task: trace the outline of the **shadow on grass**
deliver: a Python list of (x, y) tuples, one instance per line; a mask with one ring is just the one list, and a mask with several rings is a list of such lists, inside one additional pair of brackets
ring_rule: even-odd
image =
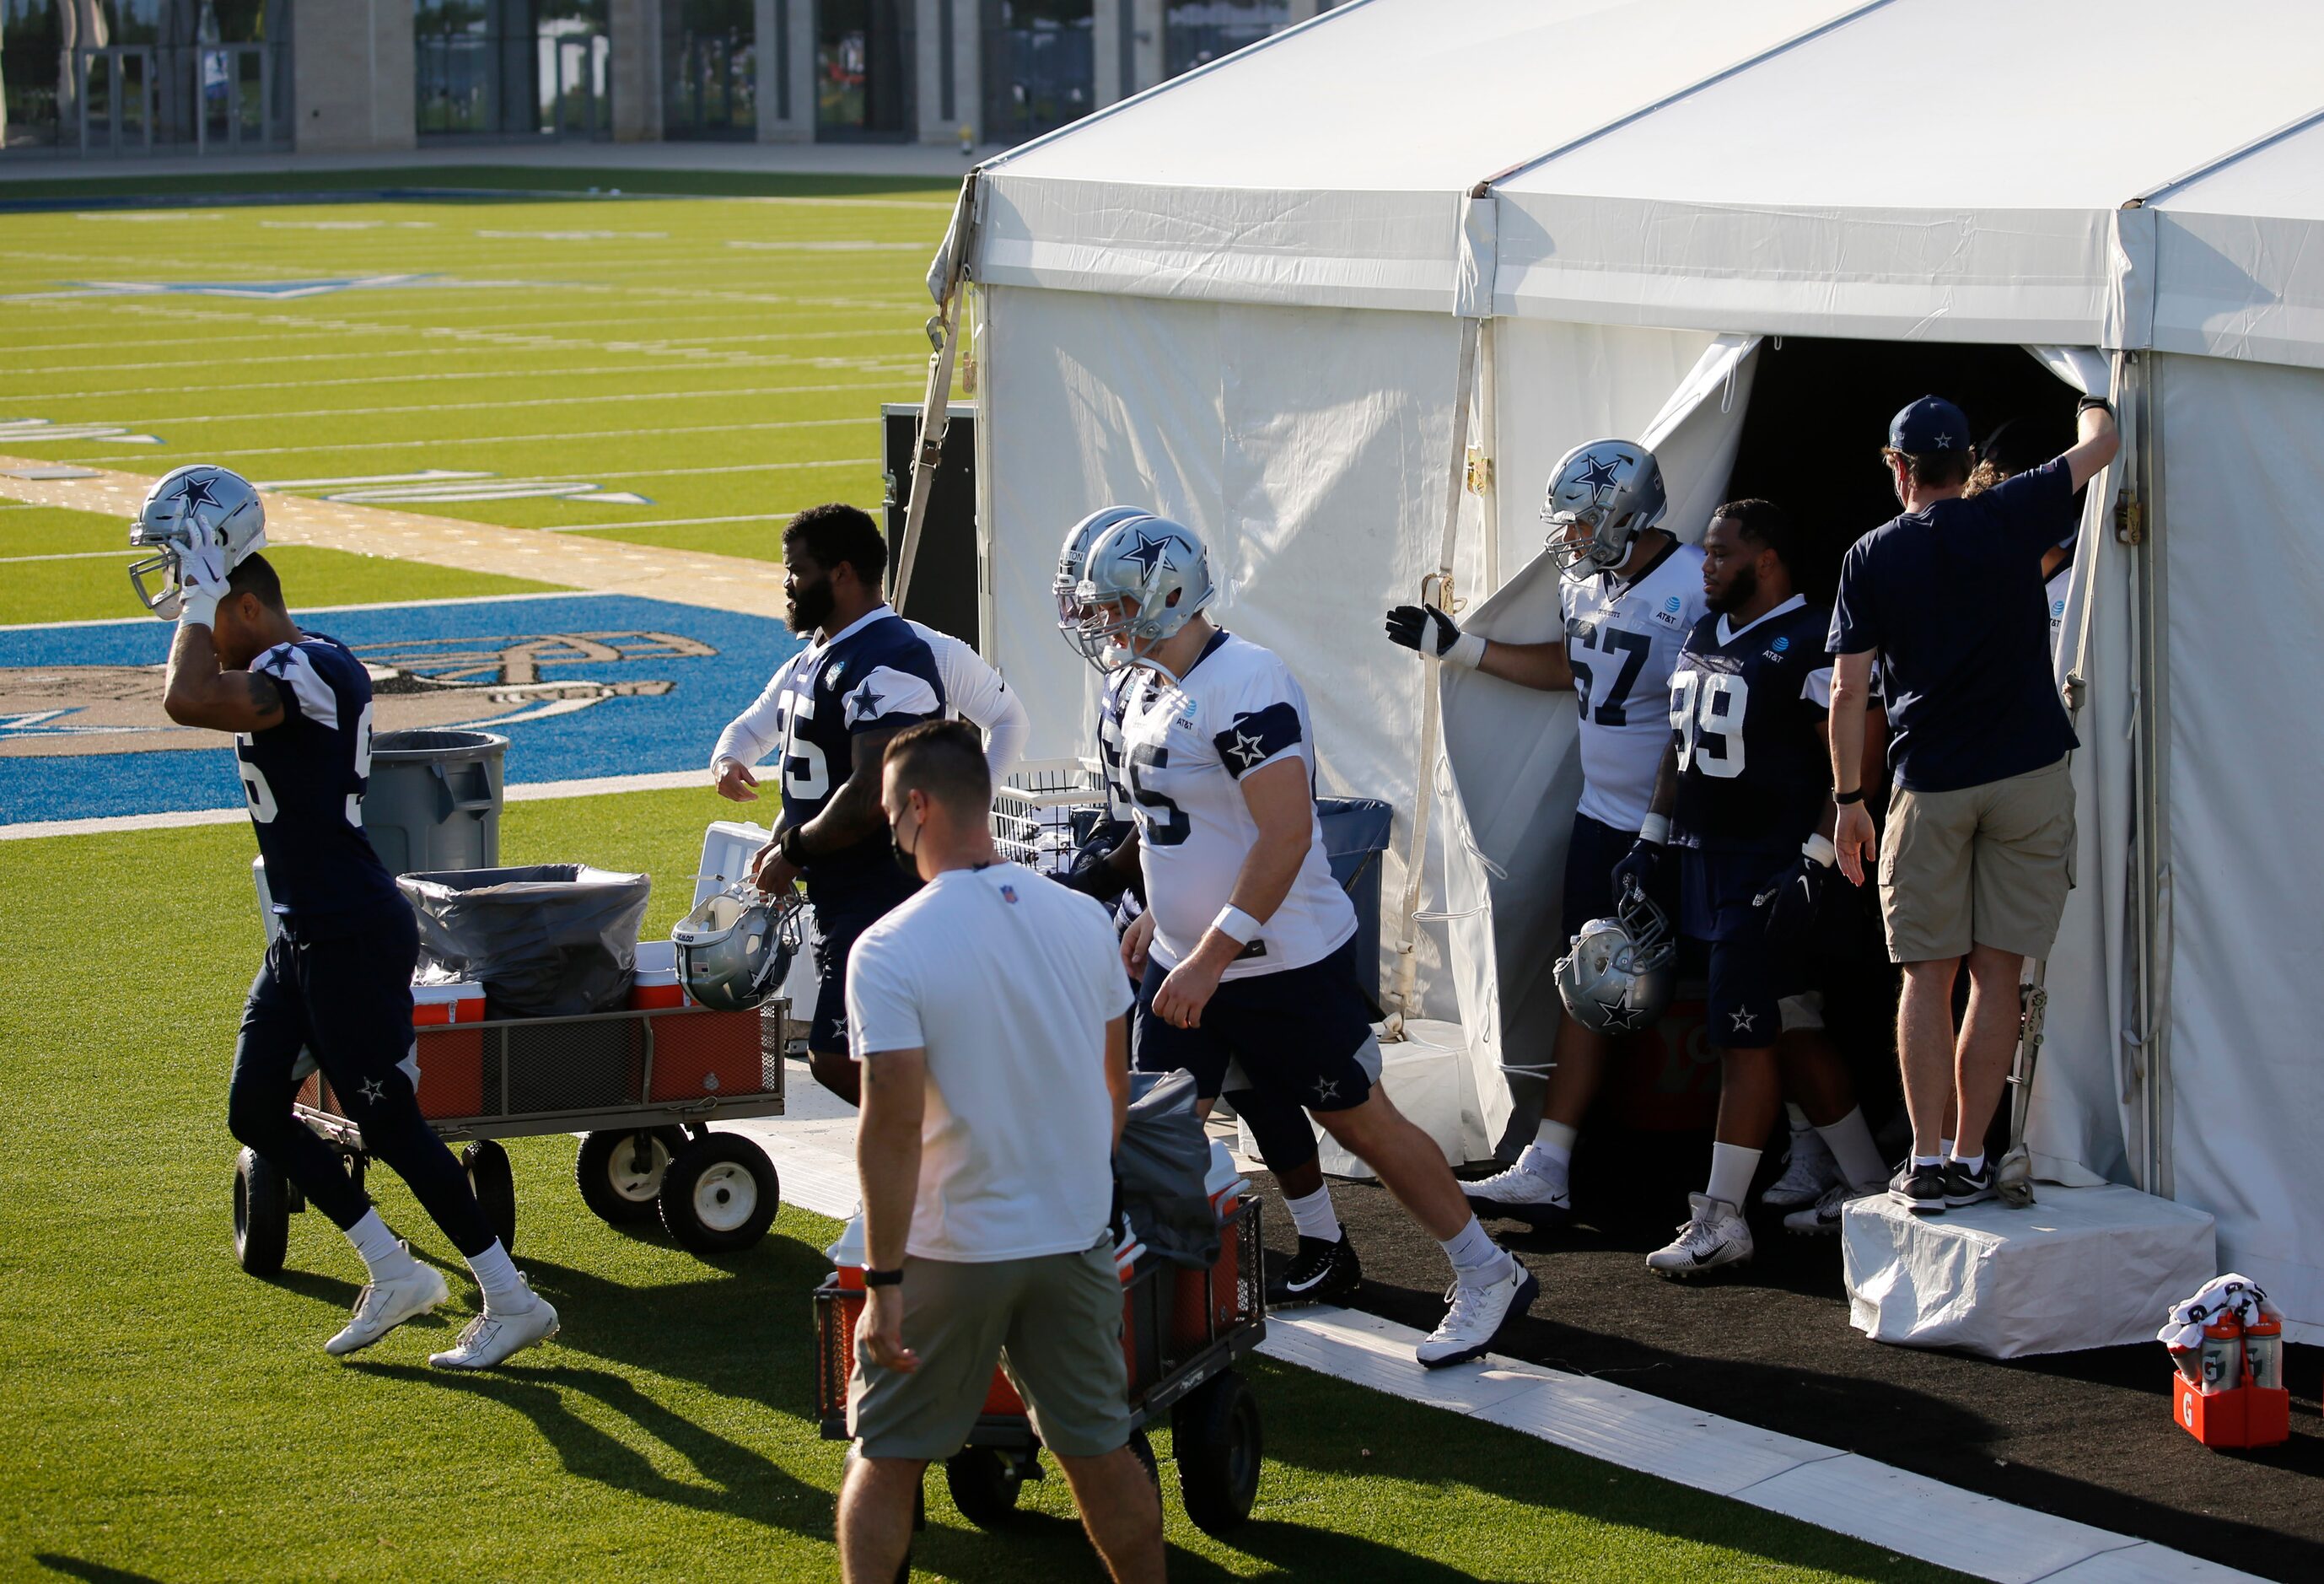
[(35, 1552), (32, 1559), (45, 1569), (87, 1581), (90, 1584), (161, 1584), (151, 1576), (81, 1559), (48, 1552)]

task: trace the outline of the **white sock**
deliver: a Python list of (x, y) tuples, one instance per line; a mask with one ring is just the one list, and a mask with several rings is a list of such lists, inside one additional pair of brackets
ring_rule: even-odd
[(1546, 1180), (1562, 1189), (1569, 1178), (1572, 1149), (1578, 1139), (1578, 1127), (1545, 1118), (1539, 1125), (1536, 1140), (1527, 1145), (1517, 1163), (1520, 1168)]
[(1986, 1153), (1981, 1151), (1973, 1157), (1960, 1155), (1957, 1152), (1952, 1154), (1951, 1160), (1973, 1173), (1980, 1172), (1984, 1169), (1986, 1163)]
[(1943, 1153), (1933, 1156), (1924, 1156), (1916, 1153), (1911, 1157), (1911, 1163), (1914, 1168), (1941, 1167), (1949, 1157)]
[(1763, 1153), (1759, 1149), (1715, 1142), (1707, 1192), (1710, 1198), (1740, 1208), (1744, 1202)]
[(374, 1282), (399, 1278), (409, 1274), (413, 1264), (412, 1256), (383, 1223), (374, 1209), (368, 1209), (362, 1218), (344, 1233), (365, 1264), (369, 1279)]
[(1785, 1107), (1791, 1132), (1796, 1135), (1805, 1131), (1812, 1125), (1803, 1107), (1796, 1104), (1786, 1102)]
[(1956, 1141), (1950, 1137), (1942, 1137), (1940, 1141), (1938, 1158), (1940, 1162), (1952, 1155)]
[(1889, 1174), (1859, 1107), (1835, 1123), (1816, 1128), (1829, 1147), (1846, 1181), (1854, 1187), (1881, 1182)]
[(1342, 1229), (1332, 1205), (1327, 1185), (1303, 1198), (1286, 1198), (1286, 1203), (1299, 1236), (1336, 1243), (1342, 1236)]
[(497, 1239), (484, 1251), (466, 1260), (480, 1286), (487, 1312), (521, 1312), (530, 1310), (538, 1301), (521, 1280), (509, 1255)]
[(1467, 1284), (1480, 1284), (1501, 1276), (1513, 1257), (1494, 1243), (1473, 1215), (1461, 1231), (1451, 1239), (1440, 1240), (1459, 1280)]

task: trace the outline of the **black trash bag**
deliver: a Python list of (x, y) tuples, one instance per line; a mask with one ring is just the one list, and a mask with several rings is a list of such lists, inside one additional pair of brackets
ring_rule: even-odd
[(636, 944), (650, 894), (650, 876), (613, 873), (577, 864), (406, 874), (396, 882), (419, 918), (420, 982), (465, 979), (483, 982), (493, 1015), (525, 1017), (574, 1015), (623, 1008), (633, 977)]
[(1209, 1139), (1195, 1108), (1196, 1098), (1194, 1074), (1182, 1070), (1167, 1075), (1131, 1073), (1132, 1098), (1116, 1159), (1120, 1206), (1150, 1253), (1188, 1269), (1207, 1269), (1215, 1263), (1222, 1244), (1218, 1219), (1204, 1190), (1211, 1156)]

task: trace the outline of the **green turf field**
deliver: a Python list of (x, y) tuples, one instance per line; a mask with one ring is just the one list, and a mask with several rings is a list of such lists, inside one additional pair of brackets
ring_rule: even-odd
[[(9, 213), (0, 224), (0, 453), (158, 474), (190, 460), (213, 460), (309, 496), (361, 491), (371, 505), (518, 527), (549, 528), (775, 560), (780, 521), (797, 507), (835, 497), (878, 505), (876, 410), (883, 401), (918, 400), (927, 359), (925, 272), (953, 199), (948, 186), (811, 178), (635, 177), (617, 199), (610, 173), (465, 170), (227, 179), (233, 187), (284, 196), (314, 190), (464, 187), (470, 194), (375, 201), (205, 204), (195, 195), (157, 205)], [(53, 184), (0, 186), (0, 199), (54, 199)], [(84, 427), (79, 438), (41, 439), (30, 421)], [(421, 471), (488, 477), (413, 480)], [(185, 184), (131, 181), (146, 192)]]
[[(412, 1326), (346, 1366), (319, 1351), (354, 1296), (359, 1265), (318, 1213), (294, 1219), (289, 1274), (262, 1284), (231, 1264), (224, 1087), (241, 994), (260, 948), (243, 826), (14, 842), (0, 848), (0, 1575), (123, 1580), (357, 1578), (826, 1579), (839, 1451), (809, 1425), (809, 1290), (834, 1226), (790, 1209), (759, 1250), (715, 1265), (597, 1223), (574, 1193), (570, 1138), (516, 1142), (520, 1261), (564, 1316), (560, 1341), (487, 1378), (443, 1378), (424, 1366), (474, 1303), (467, 1275), (388, 1172), (372, 1177), (388, 1218), (453, 1274), (452, 1319)], [(1935, 1579), (1951, 1575), (1810, 1527), (1601, 1465), (1533, 1440), (1287, 1368), (1259, 1365), (1269, 1458), (1254, 1520), (1228, 1544), (1200, 1535), (1168, 1501), (1176, 1579)], [(503, 827), (509, 862), (579, 859), (672, 876), (691, 873), (701, 826), (724, 810), (706, 790), (511, 805)], [(1028, 1520), (1004, 1538), (970, 1529), (933, 1479), (918, 1575), (973, 1580), (1098, 1577), (1056, 1479), (1028, 1488)], [(666, 931), (684, 897), (676, 885), (658, 893), (647, 931)]]
[[(139, 609), (125, 574), (127, 523), (108, 515), (0, 502), (0, 625), (134, 617)], [(274, 546), (266, 554), (294, 591), (300, 608), (533, 592), (556, 587), (531, 580), (312, 547)]]

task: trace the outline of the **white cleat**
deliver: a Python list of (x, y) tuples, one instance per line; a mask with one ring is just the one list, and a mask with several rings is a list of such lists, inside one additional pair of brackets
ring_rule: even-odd
[(1748, 1225), (1736, 1206), (1699, 1193), (1690, 1193), (1691, 1219), (1679, 1228), (1679, 1236), (1670, 1245), (1647, 1255), (1646, 1267), (1655, 1274), (1684, 1278), (1726, 1265), (1748, 1263), (1756, 1252)]
[(1525, 1314), (1540, 1292), (1538, 1279), (1519, 1261), (1511, 1256), (1509, 1272), (1499, 1280), (1475, 1284), (1455, 1283), (1447, 1294), (1451, 1306), (1437, 1329), (1416, 1347), (1416, 1358), (1426, 1368), (1441, 1368), (1474, 1359), (1485, 1354), (1502, 1328), (1509, 1321)]
[(401, 1322), (427, 1313), (449, 1298), (446, 1278), (434, 1267), (413, 1260), (408, 1274), (369, 1283), (362, 1289), (348, 1324), (324, 1344), (327, 1355), (344, 1357), (371, 1346)]
[(1471, 1210), (1482, 1218), (1503, 1218), (1524, 1221), (1536, 1231), (1553, 1230), (1563, 1225), (1571, 1214), (1571, 1200), (1566, 1184), (1529, 1170), (1521, 1163), (1484, 1180), (1461, 1184)]
[(1814, 1205), (1842, 1177), (1839, 1167), (1820, 1131), (1811, 1128), (1793, 1133), (1784, 1172), (1760, 1195), (1759, 1203), (1767, 1209), (1789, 1211)]
[(521, 1349), (544, 1342), (557, 1335), (560, 1326), (557, 1311), (546, 1300), (536, 1297), (531, 1307), (517, 1312), (486, 1311), (476, 1315), (463, 1330), (454, 1349), (432, 1354), (428, 1361), (434, 1367), (454, 1370), (479, 1370), (493, 1367)]
[(1887, 1190), (1885, 1183), (1862, 1188), (1844, 1182), (1836, 1183), (1825, 1191), (1812, 1206), (1790, 1213), (1784, 1218), (1783, 1224), (1788, 1233), (1812, 1236), (1835, 1235), (1840, 1230), (1845, 1206), (1855, 1200)]

